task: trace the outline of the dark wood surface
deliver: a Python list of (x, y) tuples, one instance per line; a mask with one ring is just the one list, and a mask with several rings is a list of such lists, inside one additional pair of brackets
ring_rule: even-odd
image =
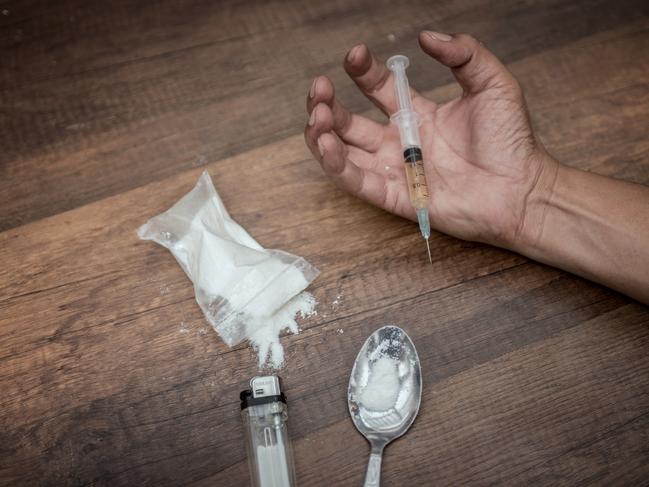
[(0, 483), (4, 485), (246, 485), (248, 477), (237, 396), (257, 370), (254, 352), (243, 344), (229, 350), (207, 324), (195, 302), (191, 285), (166, 249), (136, 239), (136, 228), (190, 190), (202, 170), (208, 169), (231, 214), (265, 246), (303, 255), (323, 271), (311, 288), (319, 302), (317, 315), (302, 321), (300, 335), (283, 337), (288, 357), (284, 371), (299, 485), (361, 485), (369, 447), (352, 425), (346, 409), (346, 387), (353, 360), (365, 337), (382, 324), (397, 323), (408, 331), (419, 350), (425, 386), (420, 414), (409, 433), (385, 450), (383, 485), (647, 485), (649, 477), (649, 309), (622, 295), (512, 253), (435, 233), (430, 243), (435, 263), (430, 267), (415, 226), (343, 195), (326, 179), (303, 145), (304, 97), (314, 75), (327, 73), (350, 108), (363, 111), (370, 107), (344, 74), (340, 64), (348, 47), (363, 41), (383, 57), (400, 51), (412, 57), (411, 83), (440, 102), (458, 93), (449, 73), (417, 50), (416, 35), (421, 28), (471, 32), (502, 58), (524, 86), (535, 126), (549, 151), (569, 165), (616, 177), (649, 184), (649, 3), (640, 1), (494, 2), (483, 0), (440, 1), (234, 2), (193, 1), (115, 2), (22, 0), (0, 2)]

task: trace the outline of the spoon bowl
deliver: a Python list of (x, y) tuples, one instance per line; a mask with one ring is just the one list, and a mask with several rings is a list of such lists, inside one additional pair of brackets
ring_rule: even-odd
[(404, 434), (414, 421), (420, 407), (422, 386), (420, 362), (414, 345), (406, 333), (398, 326), (384, 326), (370, 335), (359, 352), (351, 373), (348, 390), (348, 404), (353, 423), (361, 434), (365, 435), (371, 446), (371, 453), (367, 468), (364, 487), (379, 487), (382, 451), (388, 443)]

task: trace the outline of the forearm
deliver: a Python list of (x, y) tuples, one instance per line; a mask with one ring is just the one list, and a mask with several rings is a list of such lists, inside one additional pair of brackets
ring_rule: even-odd
[(564, 269), (622, 292), (649, 304), (649, 188), (570, 168), (552, 161), (540, 182), (540, 189), (532, 196), (527, 213), (528, 219), (523, 228), (523, 235), (512, 248), (536, 260)]

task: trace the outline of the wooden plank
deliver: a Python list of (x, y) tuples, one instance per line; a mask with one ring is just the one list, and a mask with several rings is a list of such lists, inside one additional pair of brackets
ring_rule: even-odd
[[(587, 88), (582, 78), (567, 70), (555, 81), (558, 86), (569, 85), (555, 98), (551, 97), (556, 90), (546, 84), (533, 85), (529, 100), (543, 100), (548, 106), (539, 103), (533, 112), (538, 114), (539, 129), (547, 146), (554, 152), (559, 151), (570, 164), (588, 169), (594, 166), (606, 173), (606, 166), (598, 161), (625, 164), (626, 154), (636, 154), (627, 164), (635, 167), (636, 179), (646, 183), (647, 164), (634, 164), (646, 148), (646, 142), (636, 130), (647, 125), (647, 105), (638, 94), (646, 93), (646, 86), (636, 82), (642, 72), (649, 70), (647, 61), (632, 62), (637, 52), (649, 47), (647, 37), (636, 34), (646, 23), (621, 30), (616, 43), (599, 37), (580, 43), (579, 52), (589, 70), (597, 66), (603, 42), (610, 48), (608, 56), (616, 74), (607, 86), (598, 90), (594, 83), (583, 97), (566, 108), (559, 106), (562, 95)], [(220, 190), (232, 212), (243, 225), (251, 229), (268, 247), (294, 240), (306, 221), (339, 219), (341, 227), (349, 224), (348, 218), (355, 218), (357, 210), (366, 206), (340, 194), (326, 181), (304, 147), (298, 135), (284, 141), (214, 164), (213, 174)], [(14, 278), (4, 280), (6, 287), (0, 287), (4, 293), (10, 285), (13, 293), (31, 292), (40, 288), (87, 277), (73, 260), (65, 257), (77, 251), (63, 238), (78, 234), (79, 228), (66, 230), (73, 222), (67, 217), (61, 225), (57, 220), (45, 223), (41, 233), (20, 241), (16, 251), (27, 253), (26, 259), (7, 258), (10, 266), (5, 268), (6, 275)], [(106, 224), (134, 229), (151, 215), (161, 211), (190, 188), (199, 173), (198, 169), (159, 185), (149, 186), (149, 190), (132, 193), (128, 200), (124, 198), (106, 200), (101, 219), (94, 219), (98, 206), (82, 209), (76, 217), (86, 230), (88, 239), (104, 239), (102, 232), (110, 232)], [(513, 66), (515, 71), (533, 73), (538, 63), (568, 66), (576, 56), (573, 48), (550, 52), (546, 59), (533, 58), (526, 66), (522, 62)], [(57, 267), (48, 274), (43, 274), (45, 265), (38, 265), (42, 257), (35, 252), (36, 247), (48, 245), (49, 252), (58, 256)], [(456, 90), (453, 86), (432, 92), (434, 99), (443, 99)], [(267, 186), (281, 189), (259, 199), (249, 199), (248, 194), (261, 194)], [(263, 239), (280, 229), (290, 238), (278, 240)], [(610, 105), (615, 105), (618, 122), (612, 126), (601, 122), (611, 120)], [(25, 230), (7, 233), (2, 237), (8, 242), (23, 234)], [(284, 219), (286, 208), (296, 208), (291, 214), (292, 223), (288, 226)], [(164, 192), (164, 198), (152, 200), (146, 191)], [(597, 155), (586, 150), (590, 144), (598, 144), (601, 152)], [(245, 180), (248, 193), (238, 191), (240, 178)], [(117, 251), (123, 252), (122, 247), (114, 247), (110, 258), (119, 260)], [(375, 215), (385, 218), (383, 213), (373, 210), (361, 218)], [(580, 137), (594, 130), (596, 136), (592, 139)], [(60, 240), (54, 248), (48, 233)], [(313, 217), (315, 210), (326, 211), (322, 216)], [(613, 133), (614, 137), (603, 137), (605, 129)], [(113, 266), (107, 265), (96, 270), (114, 270)], [(343, 203), (350, 206), (347, 210), (336, 205)], [(56, 275), (54, 282), (48, 281), (51, 273)], [(576, 112), (571, 108), (575, 106), (584, 107)], [(633, 137), (624, 138), (629, 130)], [(15, 276), (24, 276), (23, 280), (16, 280)], [(559, 125), (566, 129), (554, 129)]]
[[(239, 379), (255, 374), (254, 358), (249, 350), (239, 348), (226, 354), (211, 332), (203, 335), (204, 325), (198, 312), (188, 319), (180, 305), (150, 311), (128, 323), (94, 327), (58, 337), (45, 353), (48, 362), (32, 366), (45, 380), (33, 392), (24, 375), (1, 379), (9, 401), (3, 401), (3, 412), (16, 419), (8, 428), (14, 438), (31, 439), (35, 448), (51, 452), (50, 440), (66, 444), (81, 441), (71, 459), (59, 451), (49, 453), (47, 465), (90, 475), (101, 474), (92, 457), (81, 465), (70, 465), (78, 460), (78, 449), (95, 443), (83, 433), (90, 428), (105, 441), (100, 452), (111, 469), (104, 473), (104, 481), (129, 475), (132, 467), (149, 477), (152, 462), (160, 481), (178, 478), (171, 473), (175, 470), (185, 478), (189, 471), (181, 467), (196, 450), (208, 449), (189, 469), (203, 475), (206, 468), (216, 471), (243, 458), (236, 395), (246, 382)], [(562, 277), (557, 271), (529, 272), (525, 265), (513, 273), (500, 273), (394, 305), (321, 324), (312, 322), (302, 336), (287, 337), (289, 366), (283, 373), (291, 403), (292, 435), (299, 439), (348, 416), (343, 401), (349, 371), (357, 346), (371, 330), (385, 322), (397, 322), (406, 327), (417, 341), (429, 384), (439, 382), (522, 346), (542, 339), (624, 304), (621, 299), (574, 278)], [(628, 316), (648, 316), (641, 306)], [(160, 356), (189, 357), (181, 359), (160, 362)], [(57, 397), (53, 392), (62, 388), (69, 393)], [(43, 411), (54, 410), (56, 414), (42, 418)], [(126, 477), (131, 482), (140, 482), (145, 477)], [(332, 366), (324, 366), (322, 359), (325, 355)], [(171, 445), (163, 440), (173, 435)], [(183, 319), (189, 332), (183, 333)], [(19, 389), (14, 396), (14, 383)]]
[[(415, 64), (431, 63), (416, 47), (413, 33), (432, 24), (443, 30), (471, 30), (508, 62), (579, 39), (588, 34), (615, 28), (649, 14), (645, 2), (548, 2), (525, 7), (477, 0), (431, 4), (427, 2), (359, 2), (352, 7), (346, 2), (305, 5), (291, 1), (280, 9), (273, 3), (234, 3), (208, 5), (203, 1), (134, 6), (127, 2), (102, 6), (71, 0), (64, 5), (39, 3), (8, 5), (9, 16), (0, 16), (9, 56), (0, 72), (0, 101), (3, 107), (2, 152), (0, 156), (0, 196), (3, 208), (0, 229), (7, 229), (142, 185), (282, 138), (299, 131), (304, 119), (302, 96), (314, 75), (324, 73), (333, 78), (353, 110), (368, 106), (342, 72), (340, 63), (345, 51), (357, 41), (367, 41), (383, 56), (399, 50), (412, 56)], [(450, 81), (448, 70), (433, 66), (413, 73), (413, 82), (425, 90)], [(45, 39), (52, 43), (52, 49), (43, 49)], [(597, 72), (610, 72), (603, 63)], [(569, 28), (560, 28), (570, 18)]]
[[(318, 315), (303, 321), (301, 335), (284, 337), (288, 363), (282, 373), (289, 398), (291, 433), (298, 448), (296, 462), (301, 485), (359, 485), (367, 455), (366, 442), (354, 431), (346, 411), (345, 394), (350, 366), (364, 338), (379, 325), (394, 321), (408, 329), (420, 351), (425, 379), (424, 407), (411, 433), (387, 449), (385, 485), (460, 484), (556, 485), (638, 483), (647, 478), (646, 445), (649, 374), (647, 355), (649, 310), (616, 293), (504, 251), (435, 234), (431, 242), (436, 261), (431, 269), (414, 225), (362, 204), (333, 188), (306, 151), (298, 135), (206, 165), (233, 216), (264, 244), (303, 255), (323, 270), (312, 288), (320, 304)], [(127, 192), (128, 184), (115, 183), (105, 199), (0, 233), (0, 458), (0, 484), (105, 485), (169, 484), (241, 485), (247, 480), (237, 395), (257, 370), (254, 353), (243, 344), (228, 350), (205, 323), (186, 278), (165, 249), (137, 240), (135, 229), (149, 217), (160, 212), (192, 187), (202, 169), (178, 166), (173, 175)], [(630, 2), (597, 26), (624, 25), (571, 43), (563, 36), (536, 55), (526, 54), (510, 65), (526, 87), (537, 126), (548, 148), (572, 165), (649, 183), (644, 128), (649, 120), (646, 76), (647, 18), (623, 23)], [(450, 84), (429, 92), (436, 99), (445, 100), (458, 90)], [(510, 18), (533, 19), (535, 14), (509, 6)], [(81, 172), (83, 157), (66, 160), (69, 173)], [(101, 139), (88, 138), (84, 151), (103, 151)], [(0, 166), (12, 179), (19, 174), (14, 166)], [(567, 12), (556, 5), (549, 17)], [(151, 121), (168, 115), (151, 111)], [(69, 174), (60, 176), (60, 184), (71, 182)], [(415, 78), (427, 75), (423, 69), (414, 71)]]
[[(385, 485), (479, 485), (575, 485), (581, 482), (590, 485), (611, 485), (615, 479), (626, 484), (638, 484), (649, 475), (649, 467), (646, 462), (646, 417), (649, 406), (647, 395), (637, 393), (649, 386), (649, 369), (646, 359), (646, 348), (649, 343), (648, 313), (638, 305), (627, 305), (578, 324), (556, 335), (520, 348), (442, 380), (426, 381), (421, 412), (409, 434), (386, 449), (383, 480)], [(348, 417), (344, 416), (314, 434), (296, 441), (296, 462), (302, 485), (357, 485), (361, 483), (368, 452), (367, 443), (354, 429)], [(234, 485), (245, 473), (243, 461), (196, 484)], [(416, 337), (419, 350), (429, 350), (429, 355), (421, 360), (429, 374), (438, 358), (438, 349), (423, 347)], [(330, 407), (344, 408), (344, 388), (342, 383), (332, 395), (338, 399)], [(628, 448), (615, 448), (617, 442)], [(607, 456), (599, 455), (604, 447)], [(426, 329), (420, 326), (415, 333)]]

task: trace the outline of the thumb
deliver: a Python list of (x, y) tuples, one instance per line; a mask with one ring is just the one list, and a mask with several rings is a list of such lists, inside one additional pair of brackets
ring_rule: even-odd
[(500, 88), (520, 90), (518, 83), (513, 76), (498, 59), (497, 57), (471, 36), (466, 34), (458, 34), (450, 35), (428, 31), (422, 31), (419, 36), (419, 43), (423, 51), (441, 63), (451, 69), (456, 79), (466, 93), (473, 94), (493, 88)]

